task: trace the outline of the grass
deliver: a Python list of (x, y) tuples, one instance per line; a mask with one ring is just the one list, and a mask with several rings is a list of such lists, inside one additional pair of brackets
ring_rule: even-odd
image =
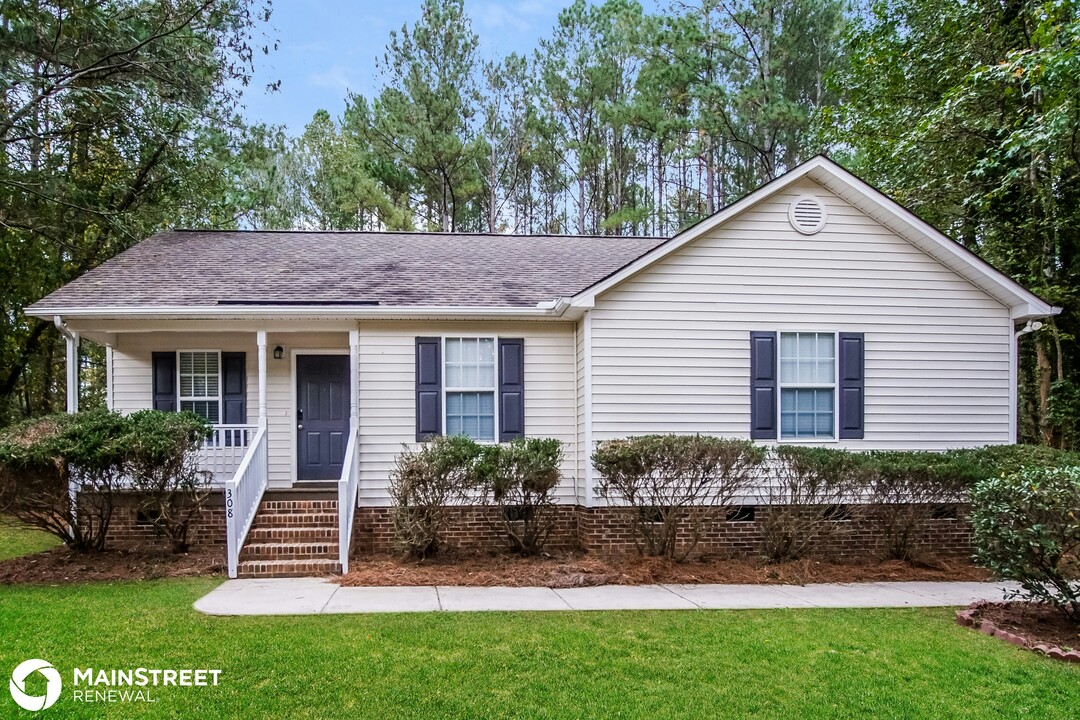
[(13, 519), (6, 517), (0, 517), (0, 561), (44, 551), (60, 544), (59, 540), (54, 536), (44, 532), (19, 525)]
[[(0, 676), (26, 658), (45, 658), (59, 669), (66, 685), (61, 700), (41, 717), (168, 717), (563, 718), (675, 718), (698, 717), (773, 718), (1074, 718), (1080, 703), (1080, 668), (1035, 656), (955, 625), (948, 609), (426, 614), (411, 615), (217, 618), (197, 614), (190, 604), (218, 583), (210, 578), (47, 587), (11, 586), (0, 589)], [(222, 682), (217, 688), (162, 688), (153, 692), (156, 704), (76, 704), (69, 691), (73, 668), (219, 668)], [(19, 712), (6, 693), (0, 693), (0, 717)]]

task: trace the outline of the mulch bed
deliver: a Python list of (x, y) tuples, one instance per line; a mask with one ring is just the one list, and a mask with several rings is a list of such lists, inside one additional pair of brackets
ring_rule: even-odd
[(934, 581), (987, 580), (990, 576), (986, 571), (962, 560), (936, 561), (917, 565), (898, 561), (861, 564), (844, 564), (808, 559), (784, 564), (762, 564), (747, 560), (706, 558), (678, 564), (658, 558), (610, 557), (571, 552), (565, 554), (534, 558), (526, 558), (505, 554), (452, 555), (424, 561), (409, 560), (387, 555), (356, 558), (351, 561), (349, 574), (339, 580), (345, 586), (448, 585), (471, 586), (539, 586), (562, 588), (612, 584), (631, 585), (661, 583), (790, 584), (890, 581)]
[(1030, 602), (978, 602), (956, 615), (958, 623), (974, 628), (988, 635), (993, 635), (1018, 646), (1039, 651), (1051, 657), (1080, 663), (1080, 627), (1068, 621), (1061, 612), (1045, 604)]
[(223, 574), (225, 570), (225, 550), (194, 551), (184, 554), (174, 554), (158, 549), (130, 549), (85, 553), (74, 552), (64, 547), (58, 547), (47, 551), (15, 558), (0, 562), (0, 584), (61, 584), (90, 581), (141, 580)]

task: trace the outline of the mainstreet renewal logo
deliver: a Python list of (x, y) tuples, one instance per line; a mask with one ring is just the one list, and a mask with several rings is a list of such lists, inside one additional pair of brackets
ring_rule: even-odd
[[(60, 696), (62, 685), (60, 674), (50, 663), (39, 659), (30, 659), (17, 666), (12, 673), (9, 685), (10, 692), (15, 702), (23, 709), (36, 712), (51, 707)], [(40, 672), (47, 681), (46, 692), (44, 696), (26, 694), (26, 678), (34, 672)]]
[[(73, 668), (71, 699), (80, 703), (121, 702), (157, 702), (158, 698), (151, 694), (151, 688), (170, 686), (183, 687), (197, 687), (218, 686), (222, 670), (216, 669), (153, 669), (140, 667), (132, 669), (109, 669)], [(49, 708), (56, 703), (62, 692), (61, 674), (48, 662), (38, 659), (31, 659), (20, 664), (12, 673), (9, 688), (13, 699), (22, 708), (34, 712)], [(27, 677), (39, 671), (47, 681), (45, 696), (27, 694)]]

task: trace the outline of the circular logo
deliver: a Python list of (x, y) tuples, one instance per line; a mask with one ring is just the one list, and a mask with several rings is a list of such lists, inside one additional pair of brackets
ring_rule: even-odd
[[(13, 699), (22, 708), (29, 711), (39, 711), (51, 707), (58, 699), (61, 693), (62, 683), (59, 672), (48, 662), (38, 659), (30, 659), (17, 666), (12, 673), (9, 685), (9, 689)], [(34, 672), (40, 672), (47, 681), (46, 692), (44, 696), (30, 695), (26, 693), (26, 678)]]

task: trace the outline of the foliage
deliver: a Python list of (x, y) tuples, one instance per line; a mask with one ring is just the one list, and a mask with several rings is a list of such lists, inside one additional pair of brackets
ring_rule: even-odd
[(639, 550), (649, 555), (684, 560), (698, 543), (708, 523), (723, 515), (738, 497), (747, 492), (765, 457), (765, 450), (748, 441), (696, 435), (648, 435), (598, 443), (591, 460), (601, 477), (597, 490), (598, 496), (611, 500), (612, 511), (619, 514), (629, 525)]
[(554, 525), (556, 508), (553, 492), (558, 485), (561, 475), (559, 467), (563, 458), (562, 442), (556, 439), (544, 438), (522, 438), (503, 444), (482, 447), (477, 468), (479, 480), (498, 508), (501, 525), (513, 551), (528, 555), (535, 555), (541, 551)]
[(205, 420), (190, 411), (177, 413), (145, 410), (134, 413), (127, 418), (128, 432), (118, 441), (123, 450), (126, 488), (137, 494), (138, 508), (147, 517), (152, 518), (155, 528), (171, 541), (174, 552), (186, 552), (189, 546), (188, 535), (190, 528), (202, 514), (204, 504), (210, 493), (210, 474), (197, 467), (197, 451), (210, 429)]
[(1075, 465), (1080, 466), (1080, 453), (1060, 450), (1041, 445), (1013, 444), (1015, 445), (993, 445), (976, 448), (951, 450), (948, 455), (959, 458), (961, 462), (975, 466), (976, 481), (1014, 473), (1028, 467), (1061, 467)]
[(124, 460), (116, 442), (127, 430), (122, 416), (108, 411), (97, 410), (71, 415), (48, 416), (11, 427), (0, 436), (0, 510), (25, 524), (53, 534), (74, 549), (83, 551), (104, 549), (113, 507), (113, 494), (123, 473)]
[(0, 234), (0, 287), (4, 287), (0, 317), (0, 424), (20, 415), (48, 413), (62, 396), (63, 377), (55, 373), (63, 342), (52, 324), (25, 317), (23, 308), (159, 229), (170, 225), (227, 226), (233, 224), (228, 168), (236, 99), (249, 76), (256, 49), (256, 28), (268, 17), (269, 9), (255, 5), (260, 0), (174, 0), (166, 3), (147, 0), (77, 0), (62, 3), (4, 2), (0, 27)]
[(885, 558), (907, 561), (913, 559), (921, 535), (936, 509), (942, 505), (967, 501), (970, 489), (984, 476), (972, 453), (942, 453), (926, 451), (876, 451), (869, 454), (866, 465), (869, 472), (868, 501), (875, 506), (871, 517), (883, 542)]
[(866, 457), (862, 454), (831, 448), (794, 445), (780, 445), (771, 453), (769, 474), (760, 492), (768, 507), (762, 523), (766, 556), (773, 561), (795, 560), (804, 557), (826, 538), (846, 531), (861, 506), (850, 504), (858, 500), (867, 480), (869, 470)]
[(1016, 280), (1065, 311), (1043, 322), (1045, 327), (1020, 341), (1020, 431), (1024, 441), (1073, 447), (1077, 414), (1059, 385), (1057, 410), (1051, 411), (1054, 382), (1077, 383), (1076, 343), (1080, 302), (1080, 161), (1076, 141), (1080, 120), (1080, 15), (1073, 0), (998, 2), (994, 0), (875, 0), (852, 25), (846, 41), (847, 62), (840, 65), (834, 84), (841, 100), (820, 114), (824, 124), (856, 172)]
[(415, 450), (406, 448), (398, 457), (391, 475), (388, 489), (393, 505), (393, 520), (396, 539), (400, 549), (415, 557), (424, 558), (434, 555), (444, 546), (450, 508), (462, 505), (475, 496), (480, 484), (477, 467), (481, 454), (481, 446), (466, 436), (436, 436)]
[(1022, 588), (1021, 595), (1027, 599), (1050, 603), (1080, 626), (1080, 467), (1068, 466), (1057, 468), (1028, 468), (1005, 476), (988, 478), (977, 485), (973, 495), (973, 525), (977, 559), (1001, 577), (1019, 582)]

